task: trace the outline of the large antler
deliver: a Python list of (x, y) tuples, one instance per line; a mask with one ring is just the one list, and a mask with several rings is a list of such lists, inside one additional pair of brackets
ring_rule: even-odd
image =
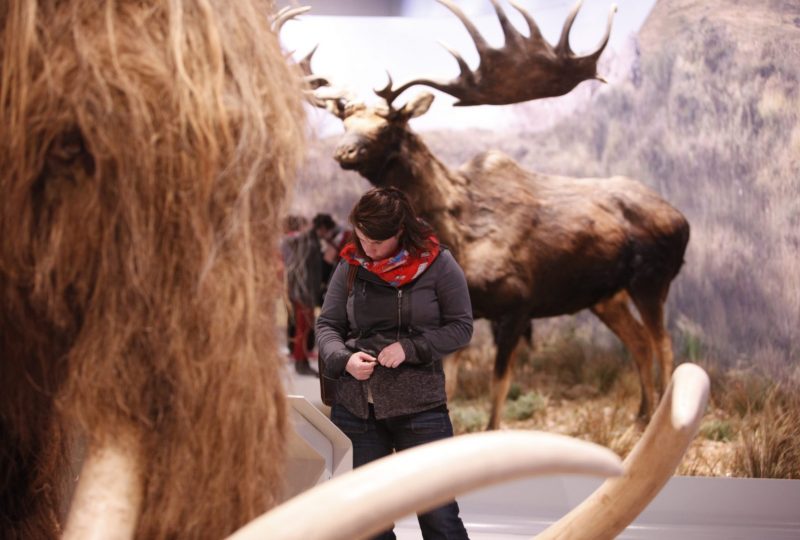
[(496, 0), (491, 0), (505, 36), (505, 45), (499, 49), (490, 47), (474, 25), (452, 0), (437, 0), (455, 14), (463, 23), (475, 43), (479, 56), (479, 66), (473, 72), (458, 53), (445, 46), (458, 62), (460, 69), (459, 77), (447, 83), (423, 79), (412, 80), (393, 90), (391, 77), (386, 88), (375, 92), (390, 104), (402, 92), (414, 85), (426, 85), (458, 98), (457, 106), (489, 104), (499, 105), (517, 103), (541, 98), (559, 96), (567, 93), (583, 80), (594, 79), (602, 80), (596, 72), (598, 58), (607, 44), (616, 7), (612, 6), (609, 16), (605, 35), (598, 49), (587, 56), (575, 56), (569, 44), (569, 34), (575, 18), (582, 4), (579, 0), (567, 17), (558, 43), (554, 48), (545, 40), (531, 15), (514, 1), (509, 0), (512, 5), (524, 18), (529, 28), (529, 38), (515, 29)]
[[(312, 90), (321, 86), (325, 86), (329, 84), (327, 80), (314, 74), (311, 68), (311, 60), (318, 47), (314, 46), (307, 54), (296, 62), (304, 75), (304, 80)], [(276, 35), (280, 35), (281, 30), (285, 23), (310, 10), (311, 6), (301, 6), (297, 7), (285, 6), (273, 18), (271, 23), (273, 31)]]

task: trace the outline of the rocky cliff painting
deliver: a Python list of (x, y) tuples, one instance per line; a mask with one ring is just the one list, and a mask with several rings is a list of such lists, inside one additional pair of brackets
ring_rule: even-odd
[[(609, 83), (583, 82), (569, 95), (511, 107), (515, 121), (490, 129), (422, 129), (419, 133), (439, 160), (454, 168), (488, 149), (500, 150), (531, 171), (578, 177), (630, 176), (649, 186), (687, 216), (692, 230), (681, 273), (674, 279), (667, 302), (667, 320), (677, 363), (689, 360), (706, 365), (716, 388), (695, 461), (684, 463), (684, 474), (800, 477), (800, 405), (796, 396), (800, 377), (800, 191), (800, 5), (791, 1), (721, 0), (657, 0), (638, 32), (621, 47), (605, 52), (599, 65)], [(637, 386), (630, 356), (613, 335), (582, 311), (577, 317), (535, 320), (532, 345), (520, 351), (504, 421), (573, 433), (595, 431), (585, 436), (624, 452), (635, 436), (629, 429), (636, 403)], [(299, 213), (329, 212), (344, 220), (354, 199), (370, 185), (356, 173), (343, 171), (332, 158), (338, 135), (323, 135), (315, 142), (294, 194), (293, 209)], [(482, 427), (493, 352), (490, 330), (479, 328), (470, 351), (460, 360), (454, 420), (464, 432)], [(576, 404), (571, 413), (554, 413), (563, 403)], [(558, 100), (571, 100), (569, 107), (555, 105)]]

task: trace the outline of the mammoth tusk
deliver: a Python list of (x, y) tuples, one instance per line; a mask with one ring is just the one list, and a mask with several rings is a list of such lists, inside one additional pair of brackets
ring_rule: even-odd
[(229, 540), (250, 540), (266, 538), (285, 540), (348, 540), (368, 537), (391, 526), (394, 520), (418, 511), (426, 511), (446, 503), (458, 495), (488, 485), (519, 478), (524, 475), (563, 474), (571, 473), (607, 476), (620, 474), (620, 459), (607, 448), (563, 436), (538, 432), (507, 431), (464, 435), (410, 449), (376, 461), (310, 489), (251, 522), (230, 536)]
[(670, 385), (653, 417), (641, 438), (624, 462), (624, 472), (622, 476), (606, 480), (600, 487), (578, 506), (538, 536), (537, 540), (559, 539), (564, 540), (598, 540), (614, 538), (630, 524), (652, 500), (672, 475), (697, 431), (707, 404), (710, 383), (708, 376), (703, 369), (694, 364), (684, 363), (675, 370)]
[(68, 517), (63, 539), (68, 540), (121, 540), (133, 538), (138, 519), (142, 496), (141, 476), (135, 455), (130, 446), (107, 445), (93, 449), (84, 463)]

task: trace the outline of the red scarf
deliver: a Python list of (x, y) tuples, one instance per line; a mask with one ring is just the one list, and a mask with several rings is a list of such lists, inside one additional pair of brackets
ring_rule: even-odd
[(355, 242), (349, 242), (342, 250), (340, 254), (350, 265), (363, 267), (394, 287), (399, 288), (411, 282), (424, 272), (436, 258), (440, 251), (439, 240), (432, 234), (428, 239), (426, 248), (416, 256), (411, 255), (406, 249), (402, 249), (394, 256), (376, 262), (357, 254)]

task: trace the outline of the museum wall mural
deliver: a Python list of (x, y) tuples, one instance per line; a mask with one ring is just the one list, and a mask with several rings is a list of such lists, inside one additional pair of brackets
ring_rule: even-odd
[[(657, 0), (639, 27), (612, 27), (610, 44), (599, 59), (598, 72), (608, 82), (584, 81), (567, 95), (513, 105), (458, 107), (444, 94), (433, 91), (441, 116), (426, 124), (424, 116), (409, 122), (439, 161), (454, 169), (489, 149), (502, 151), (526, 169), (550, 175), (604, 179), (617, 175), (635, 178), (652, 189), (687, 217), (691, 231), (682, 269), (673, 282), (666, 303), (666, 317), (676, 362), (700, 362), (712, 376), (712, 401), (698, 440), (679, 471), (686, 474), (796, 478), (800, 475), (800, 405), (796, 396), (800, 377), (800, 138), (798, 80), (800, 69), (800, 6), (793, 2)], [(503, 419), (504, 425), (548, 429), (589, 438), (624, 454), (636, 440), (630, 429), (640, 396), (633, 359), (616, 337), (584, 310), (575, 316), (535, 319), (531, 345), (520, 348)], [(372, 79), (351, 95), (370, 104), (380, 100), (370, 89), (385, 86), (388, 72), (396, 86), (412, 78), (450, 79), (458, 73), (455, 60), (435, 42), (443, 37), (466, 40), (455, 48), (474, 69), (478, 58), (460, 21), (445, 15), (425, 18), (364, 18), (354, 23), (348, 18), (304, 16), (286, 26), (294, 32), (290, 46), (298, 56), (319, 45), (310, 67), (334, 86), (348, 86), (347, 72), (337, 79), (337, 64), (324, 59), (325, 47), (334, 48), (341, 63)], [(292, 212), (309, 216), (325, 211), (345, 222), (350, 206), (371, 184), (355, 172), (343, 170), (332, 157), (342, 135), (329, 112), (311, 111), (313, 141), (293, 195)], [(450, 413), (461, 432), (483, 429), (488, 418), (489, 375), (495, 351), (489, 328), (479, 326), (470, 349), (459, 359), (457, 399)], [(585, 2), (596, 11), (578, 16), (570, 43), (579, 55), (594, 50), (602, 38), (609, 3)], [(476, 26), (496, 48), (504, 42), (494, 15), (474, 18)], [(342, 29), (329, 35), (302, 29), (304, 24), (319, 20)], [(386, 37), (379, 46), (357, 40), (361, 27)], [(395, 107), (409, 101), (422, 89), (412, 88), (395, 100)], [(546, 40), (557, 42), (560, 22), (552, 32), (543, 26)], [(516, 17), (511, 23), (527, 36), (526, 24)], [(439, 53), (451, 63), (444, 71), (435, 59)], [(542, 13), (563, 22), (569, 5), (560, 13)], [(535, 3), (523, 6), (539, 21)], [(461, 120), (471, 115), (478, 119), (470, 125)], [(617, 17), (623, 16), (627, 6), (622, 1)]]

